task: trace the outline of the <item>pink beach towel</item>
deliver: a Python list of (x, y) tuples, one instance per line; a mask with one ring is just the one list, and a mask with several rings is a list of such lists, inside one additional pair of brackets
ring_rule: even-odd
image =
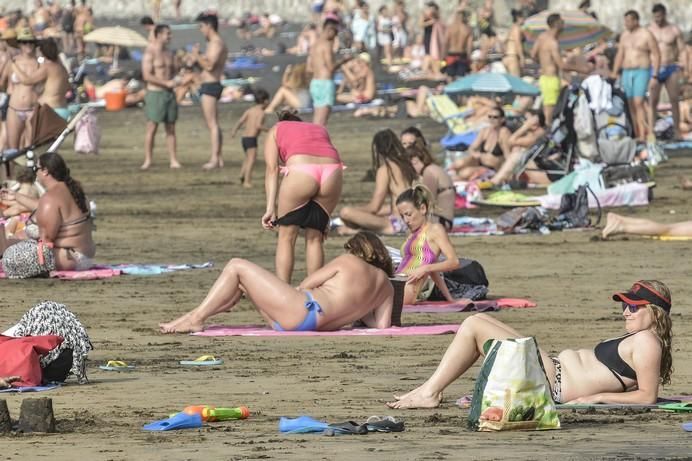
[(257, 325), (251, 325), (229, 326), (217, 325), (211, 326), (201, 332), (191, 334), (198, 336), (398, 336), (431, 335), (449, 334), (456, 333), (460, 324), (450, 324), (448, 325), (427, 325), (400, 327), (392, 327), (384, 329), (361, 328), (332, 331), (291, 331), (281, 332), (273, 330), (265, 326)]
[(516, 308), (523, 308), (536, 307), (536, 303), (526, 299), (514, 298), (500, 298), (496, 299), (473, 301), (466, 299), (461, 299), (454, 302), (442, 301), (429, 301), (417, 303), (413, 305), (404, 305), (403, 311), (409, 313), (440, 313), (469, 312), (474, 311), (479, 312), (496, 311), (501, 309)]
[[(122, 271), (114, 269), (102, 268), (95, 268), (90, 270), (78, 271), (54, 271), (50, 272), (50, 278), (55, 278), (63, 280), (93, 280), (104, 279), (118, 276), (122, 274)], [(0, 279), (6, 278), (6, 274), (0, 270)]]

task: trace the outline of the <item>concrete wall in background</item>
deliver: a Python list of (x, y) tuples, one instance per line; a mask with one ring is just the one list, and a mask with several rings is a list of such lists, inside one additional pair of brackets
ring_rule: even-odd
[[(184, 16), (191, 19), (203, 9), (210, 8), (218, 10), (221, 16), (226, 18), (239, 15), (248, 10), (257, 13), (268, 12), (277, 13), (289, 20), (304, 20), (308, 17), (312, 0), (182, 0), (182, 8)], [(650, 10), (654, 0), (597, 0), (592, 2), (600, 20), (617, 32), (622, 29), (622, 16), (627, 9), (638, 10), (645, 24), (649, 22)], [(151, 0), (89, 0), (97, 16), (118, 17), (138, 17), (149, 13)], [(690, 8), (690, 0), (662, 0), (668, 8), (670, 19), (682, 27), (686, 33), (692, 27), (692, 8)], [(509, 20), (509, 10), (517, 0), (495, 0), (497, 20), (501, 24), (506, 24)], [(0, 8), (10, 9), (23, 8), (27, 11), (33, 8), (34, 0), (0, 0)], [(558, 11), (575, 9), (580, 0), (550, 0), (551, 9)], [(437, 0), (443, 12), (443, 17), (447, 17), (452, 8), (457, 4), (457, 0)], [(408, 0), (407, 4), (412, 14), (416, 15), (427, 0)], [(173, 0), (162, 0), (162, 11), (165, 18), (173, 16)], [(387, 0), (370, 0), (371, 11), (375, 11), (382, 3), (392, 3)], [(482, 0), (471, 0), (472, 4), (480, 4)], [(68, 0), (57, 0), (64, 4)], [(347, 0), (350, 4), (353, 0)]]

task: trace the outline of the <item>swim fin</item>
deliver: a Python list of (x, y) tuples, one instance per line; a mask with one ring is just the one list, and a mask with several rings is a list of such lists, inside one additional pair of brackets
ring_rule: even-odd
[(301, 416), (297, 418), (291, 418), (281, 417), (279, 423), (279, 431), (283, 433), (301, 433), (322, 432), (330, 426), (325, 422), (320, 421), (308, 416)]
[(668, 411), (677, 412), (692, 412), (692, 402), (677, 402), (675, 403), (670, 403), (659, 405), (658, 406), (659, 409)]
[(200, 414), (194, 414), (190, 415), (182, 412), (174, 415), (167, 419), (153, 422), (144, 426), (142, 430), (153, 431), (164, 431), (184, 429), (194, 428), (198, 428), (202, 427), (202, 418)]

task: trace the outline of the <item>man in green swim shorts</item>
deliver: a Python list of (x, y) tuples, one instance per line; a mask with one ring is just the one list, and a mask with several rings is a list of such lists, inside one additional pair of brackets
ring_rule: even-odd
[(338, 33), (339, 21), (333, 17), (328, 17), (324, 22), (322, 31), (317, 41), (311, 49), (307, 62), (307, 70), (313, 74), (313, 78), (310, 84), (310, 92), (313, 102), (314, 111), (313, 122), (324, 126), (327, 124), (331, 109), (335, 102), (336, 87), (333, 78), (334, 72), (343, 64), (353, 58), (352, 56), (345, 57), (335, 63), (333, 53), (334, 41)]
[(147, 83), (147, 92), (145, 98), (145, 112), (147, 119), (145, 143), (145, 159), (140, 169), (145, 170), (151, 166), (152, 161), (155, 136), (159, 123), (164, 123), (166, 134), (166, 142), (169, 154), (170, 168), (180, 168), (176, 153), (176, 140), (175, 125), (178, 115), (178, 107), (173, 89), (179, 84), (178, 80), (175, 76), (174, 56), (167, 46), (171, 39), (171, 31), (169, 26), (161, 24), (155, 27), (153, 41), (148, 45), (142, 60), (142, 70), (143, 78)]
[(633, 10), (625, 12), (624, 19), (625, 29), (621, 35), (613, 70), (613, 78), (617, 78), (622, 69), (621, 84), (632, 109), (632, 114), (635, 127), (635, 135), (638, 140), (645, 141), (649, 129), (653, 134), (653, 127), (647, 127), (647, 116), (644, 101), (651, 79), (657, 79), (661, 62), (659, 48), (655, 38), (649, 30), (640, 26), (638, 13)]

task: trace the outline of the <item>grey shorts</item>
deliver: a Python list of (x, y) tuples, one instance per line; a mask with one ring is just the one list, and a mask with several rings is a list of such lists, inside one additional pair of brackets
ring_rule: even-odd
[(3, 254), (2, 263), (3, 268), (8, 278), (13, 279), (23, 279), (36, 277), (46, 275), (56, 268), (54, 255), (52, 249), (47, 246), (42, 245), (43, 263), (40, 262), (39, 255), (39, 241), (29, 239), (17, 243), (8, 247)]

